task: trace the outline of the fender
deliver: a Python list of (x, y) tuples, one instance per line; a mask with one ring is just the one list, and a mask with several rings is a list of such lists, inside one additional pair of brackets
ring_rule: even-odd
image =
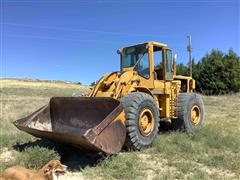
[(154, 96), (149, 89), (143, 86), (137, 86), (133, 88), (137, 91), (138, 91), (146, 93), (152, 96), (153, 98)]

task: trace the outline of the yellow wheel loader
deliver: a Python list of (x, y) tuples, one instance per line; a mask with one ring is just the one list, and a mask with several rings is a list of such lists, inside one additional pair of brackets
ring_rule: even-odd
[(195, 82), (191, 77), (176, 75), (176, 57), (173, 57), (172, 50), (166, 44), (155, 42), (148, 42), (123, 48), (118, 50), (121, 62), (121, 68), (119, 72), (112, 72), (105, 75), (95, 84), (90, 93), (82, 97), (52, 97), (47, 105), (41, 108), (27, 117), (14, 122), (16, 127), (37, 137), (44, 138), (54, 141), (67, 143), (79, 148), (111, 154), (119, 152), (124, 146), (131, 149), (140, 150), (147, 148), (152, 142), (156, 136), (159, 130), (159, 125), (161, 121), (166, 121), (171, 122), (172, 129), (183, 129), (190, 133), (200, 128), (204, 121), (204, 106), (202, 97), (194, 92), (195, 86)]

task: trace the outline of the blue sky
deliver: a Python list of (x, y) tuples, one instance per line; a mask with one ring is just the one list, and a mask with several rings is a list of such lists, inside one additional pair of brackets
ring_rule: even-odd
[(240, 55), (240, 4), (239, 0), (222, 0), (214, 1), (198, 0), (192, 1), (188, 0), (170, 1), (165, 0), (159, 1), (141, 1), (111, 0), (100, 1), (94, 0), (90, 1), (72, 0), (20, 0), (16, 1), (12, 0), (1, 0), (1, 42), (2, 77), (23, 77), (32, 78), (77, 81), (88, 84), (100, 78), (104, 73), (119, 70), (119, 58), (116, 52), (117, 49), (124, 46), (146, 41), (157, 41), (166, 43), (175, 50), (173, 52), (178, 54), (178, 62), (187, 63), (188, 55), (186, 50), (187, 40), (186, 35), (192, 34), (193, 52), (194, 59), (198, 60), (213, 48), (217, 48), (225, 52), (231, 47)]

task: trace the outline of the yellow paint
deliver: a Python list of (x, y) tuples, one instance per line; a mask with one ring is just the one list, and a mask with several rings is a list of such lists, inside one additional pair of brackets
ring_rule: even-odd
[(150, 135), (154, 128), (155, 121), (154, 118), (153, 114), (151, 110), (147, 108), (145, 108), (141, 113), (139, 117), (139, 123), (140, 131), (142, 135), (146, 136)]
[[(177, 109), (176, 105), (178, 96), (180, 91), (180, 88), (184, 87), (186, 92), (193, 92), (195, 88), (195, 81), (190, 77), (177, 75), (173, 75), (174, 71), (172, 67), (172, 80), (166, 80), (165, 75), (165, 68), (166, 60), (165, 49), (169, 49), (166, 44), (155, 42), (147, 42), (141, 44), (146, 44), (149, 59), (150, 68), (149, 66), (150, 76), (147, 80), (132, 69), (134, 67), (124, 68), (122, 72), (112, 72), (105, 75), (101, 78), (93, 88), (91, 92), (88, 96), (91, 97), (111, 97), (115, 99), (119, 99), (128, 93), (138, 91), (150, 94), (154, 99), (158, 107), (160, 114), (161, 118), (177, 118)], [(156, 72), (154, 68), (154, 47), (163, 51), (162, 61), (163, 66), (162, 70), (163, 78), (164, 79), (158, 80), (156, 76)]]
[(123, 124), (125, 124), (125, 114), (123, 110), (114, 120), (113, 122), (116, 121), (122, 121)]
[(198, 105), (194, 105), (191, 109), (191, 115), (190, 119), (192, 124), (196, 125), (200, 122), (201, 116), (200, 109)]

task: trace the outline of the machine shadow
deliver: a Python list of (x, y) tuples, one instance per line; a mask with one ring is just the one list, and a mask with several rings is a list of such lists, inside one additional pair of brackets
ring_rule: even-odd
[(104, 154), (92, 152), (83, 151), (69, 145), (49, 141), (45, 139), (39, 139), (33, 142), (28, 142), (23, 144), (19, 144), (13, 145), (13, 148), (18, 151), (21, 152), (30, 147), (44, 147), (49, 149), (53, 149), (58, 152), (61, 158), (61, 162), (65, 165), (67, 165), (69, 171), (78, 171), (85, 168), (86, 167), (92, 167), (96, 166), (99, 162), (105, 159), (106, 157)]
[(160, 121), (160, 123), (159, 132), (163, 133), (167, 133), (174, 132), (174, 130), (172, 126), (171, 122), (167, 121)]

